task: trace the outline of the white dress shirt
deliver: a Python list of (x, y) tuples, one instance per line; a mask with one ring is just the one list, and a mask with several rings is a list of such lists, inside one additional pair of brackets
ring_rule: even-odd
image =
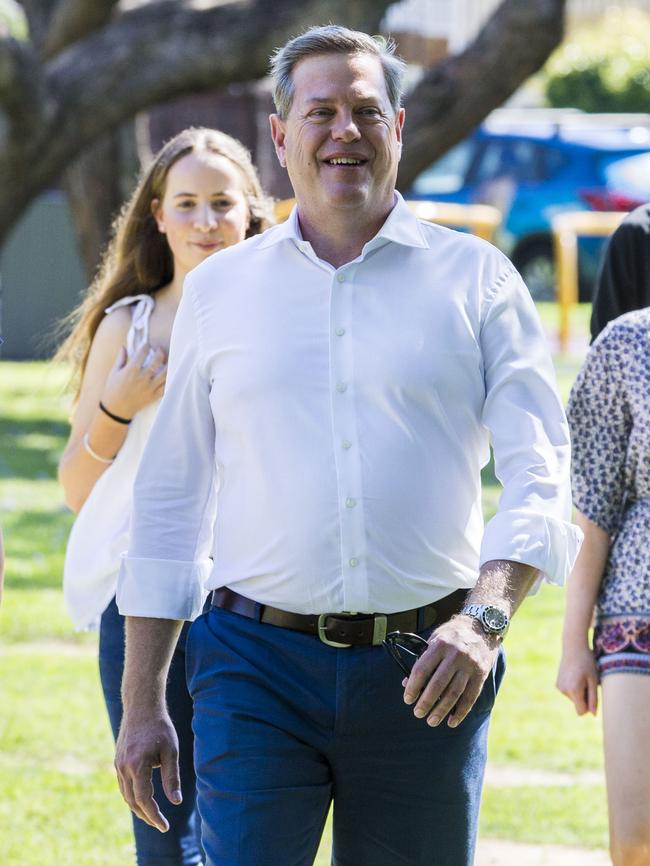
[[(354, 260), (337, 269), (319, 258), (301, 235), (295, 209), (287, 222), (211, 257), (188, 275), (173, 331), (166, 391), (137, 475), (129, 550), (123, 560), (117, 599), (122, 614), (190, 620), (199, 614), (206, 590), (225, 585), (261, 603), (300, 613), (400, 611), (424, 605), (460, 587), (474, 586), (481, 562), (503, 558), (536, 566), (551, 582), (563, 582), (578, 551), (580, 531), (570, 523), (569, 437), (549, 354), (531, 297), (511, 263), (491, 245), (468, 235), (416, 220), (400, 197), (381, 230)], [(480, 469), (488, 461), (490, 434), (503, 491), (496, 516), (483, 528)]]

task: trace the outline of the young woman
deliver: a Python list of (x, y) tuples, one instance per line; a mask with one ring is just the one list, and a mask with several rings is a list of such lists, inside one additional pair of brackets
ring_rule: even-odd
[[(572, 391), (568, 408), (573, 450), (573, 494), (585, 540), (569, 582), (558, 688), (573, 701), (578, 714), (597, 713), (599, 681), (602, 689), (605, 766), (609, 809), (610, 847), (614, 866), (644, 866), (650, 862), (650, 740), (648, 733), (650, 702), (650, 307), (624, 315), (612, 322), (594, 342)], [(596, 611), (592, 650), (587, 639)]]
[[(67, 504), (78, 515), (69, 539), (64, 572), (64, 593), (71, 618), (78, 628), (100, 627), (99, 658), (101, 682), (113, 732), (117, 738), (122, 712), (120, 689), (123, 665), (124, 621), (116, 609), (115, 594), (120, 555), (127, 545), (133, 479), (165, 384), (166, 362), (174, 318), (186, 274), (208, 256), (266, 228), (273, 221), (270, 201), (264, 196), (248, 153), (238, 141), (211, 129), (187, 129), (166, 144), (156, 156), (118, 220), (101, 272), (73, 317), (72, 331), (56, 356), (72, 361), (77, 390), (70, 435), (58, 469)], [(184, 677), (184, 630), (174, 657), (167, 687), (168, 706), (178, 731), (183, 793), (183, 805), (171, 806), (162, 792), (159, 775), (154, 780), (170, 829), (164, 835), (133, 817), (138, 866), (193, 866), (202, 862), (198, 816), (195, 811), (195, 781), (192, 756), (191, 703)]]

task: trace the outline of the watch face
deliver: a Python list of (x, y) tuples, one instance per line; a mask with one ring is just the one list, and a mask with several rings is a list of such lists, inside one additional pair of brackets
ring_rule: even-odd
[(499, 609), (493, 606), (486, 606), (486, 607), (483, 613), (483, 621), (488, 630), (497, 633), (503, 631), (506, 627), (508, 623), (508, 619), (505, 613)]

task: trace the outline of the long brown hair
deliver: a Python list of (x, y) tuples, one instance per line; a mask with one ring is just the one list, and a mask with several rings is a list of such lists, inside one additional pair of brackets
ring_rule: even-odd
[(172, 166), (183, 157), (193, 152), (215, 154), (229, 159), (240, 171), (244, 179), (244, 193), (251, 216), (246, 238), (259, 233), (274, 223), (272, 201), (264, 194), (248, 150), (238, 141), (227, 134), (208, 128), (187, 128), (167, 142), (155, 156), (150, 166), (143, 172), (135, 190), (114, 223), (111, 240), (103, 257), (99, 270), (84, 299), (63, 321), (61, 329), (70, 332), (55, 354), (55, 360), (66, 360), (72, 363), (71, 383), (77, 397), (93, 339), (107, 307), (129, 294), (152, 293), (171, 282), (173, 276), (173, 258), (165, 236), (159, 231), (151, 209), (152, 200), (163, 198), (167, 176)]

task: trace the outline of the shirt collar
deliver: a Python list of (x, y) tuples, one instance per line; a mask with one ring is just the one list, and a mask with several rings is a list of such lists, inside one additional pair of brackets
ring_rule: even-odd
[[(421, 228), (419, 221), (412, 212), (400, 193), (395, 191), (395, 204), (384, 223), (378, 232), (364, 247), (364, 253), (376, 248), (389, 241), (405, 246), (424, 248), (428, 246)], [(297, 204), (295, 205), (286, 221), (268, 230), (261, 241), (259, 247), (263, 249), (289, 239), (299, 246), (304, 244), (299, 225)]]

